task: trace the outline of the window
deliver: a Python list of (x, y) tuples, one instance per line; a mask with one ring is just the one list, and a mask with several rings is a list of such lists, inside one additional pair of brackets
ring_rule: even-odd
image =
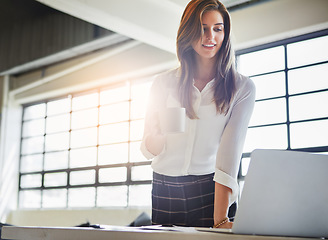
[(19, 208), (58, 208), (103, 207), (150, 206), (151, 173), (150, 162), (143, 157), (139, 150), (143, 131), (143, 126), (147, 97), (151, 83), (147, 82), (138, 83), (131, 82), (127, 84), (109, 89), (100, 89), (96, 91), (35, 104), (24, 107), (22, 129), (19, 194)]
[(237, 67), (239, 72), (250, 77), (255, 83), (257, 90), (255, 107), (248, 131), (239, 173), (240, 185), (243, 186), (243, 179), (247, 172), (250, 160), (250, 153), (256, 148), (285, 149), (323, 153), (328, 151), (328, 82), (327, 78), (328, 70), (328, 41), (327, 30), (258, 47), (237, 52)]

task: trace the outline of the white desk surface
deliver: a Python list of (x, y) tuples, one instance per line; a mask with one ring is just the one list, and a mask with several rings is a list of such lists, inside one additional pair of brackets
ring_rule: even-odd
[(318, 240), (318, 238), (303, 238), (289, 237), (267, 236), (241, 235), (226, 233), (210, 232), (198, 231), (194, 229), (190, 231), (149, 230), (130, 227), (98, 229), (88, 228), (76, 228), (78, 227), (70, 228), (46, 227), (20, 227), (4, 226), (2, 229), (2, 239), (25, 240), (104, 240), (149, 240), (205, 240), (280, 240), (284, 239), (293, 240), (307, 240), (314, 239)]

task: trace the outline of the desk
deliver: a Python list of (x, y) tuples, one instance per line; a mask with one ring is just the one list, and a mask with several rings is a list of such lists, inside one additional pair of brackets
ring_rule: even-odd
[(264, 236), (242, 235), (228, 233), (208, 232), (193, 230), (195, 231), (172, 231), (150, 230), (134, 228), (114, 229), (73, 228), (43, 227), (13, 227), (4, 226), (2, 229), (2, 239), (27, 240), (95, 240), (93, 239), (102, 240), (179, 240), (245, 240), (280, 240), (284, 239), (293, 240), (307, 240), (314, 239), (318, 240), (318, 238), (304, 238), (286, 237)]

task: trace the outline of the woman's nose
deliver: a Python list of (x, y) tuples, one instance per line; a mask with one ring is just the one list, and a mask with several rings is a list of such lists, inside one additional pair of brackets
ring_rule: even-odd
[(207, 40), (212, 40), (214, 36), (212, 31), (210, 29), (208, 32), (207, 30), (206, 37)]

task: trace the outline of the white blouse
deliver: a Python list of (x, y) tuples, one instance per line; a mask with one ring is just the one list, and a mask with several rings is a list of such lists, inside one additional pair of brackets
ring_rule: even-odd
[(255, 97), (255, 86), (250, 79), (239, 74), (236, 83), (237, 91), (233, 99), (232, 104), (227, 114), (217, 114), (215, 103), (213, 101), (213, 88), (214, 80), (210, 81), (201, 92), (194, 85), (193, 96), (193, 107), (199, 119), (191, 119), (186, 116), (185, 128), (185, 132), (181, 133), (167, 134), (165, 146), (162, 152), (156, 156), (149, 152), (145, 144), (145, 140), (154, 128), (159, 127), (158, 112), (167, 107), (181, 107), (178, 96), (177, 86), (178, 82), (177, 70), (173, 70), (157, 76), (153, 83), (150, 93), (145, 121), (144, 135), (141, 147), (141, 151), (148, 160), (153, 158), (152, 165), (154, 172), (165, 175), (172, 176), (199, 175), (209, 174), (215, 172), (213, 180), (232, 189), (232, 194), (229, 200), (230, 205), (237, 199), (239, 191), (237, 180), (237, 176), (244, 143), (249, 122), (254, 107)]

